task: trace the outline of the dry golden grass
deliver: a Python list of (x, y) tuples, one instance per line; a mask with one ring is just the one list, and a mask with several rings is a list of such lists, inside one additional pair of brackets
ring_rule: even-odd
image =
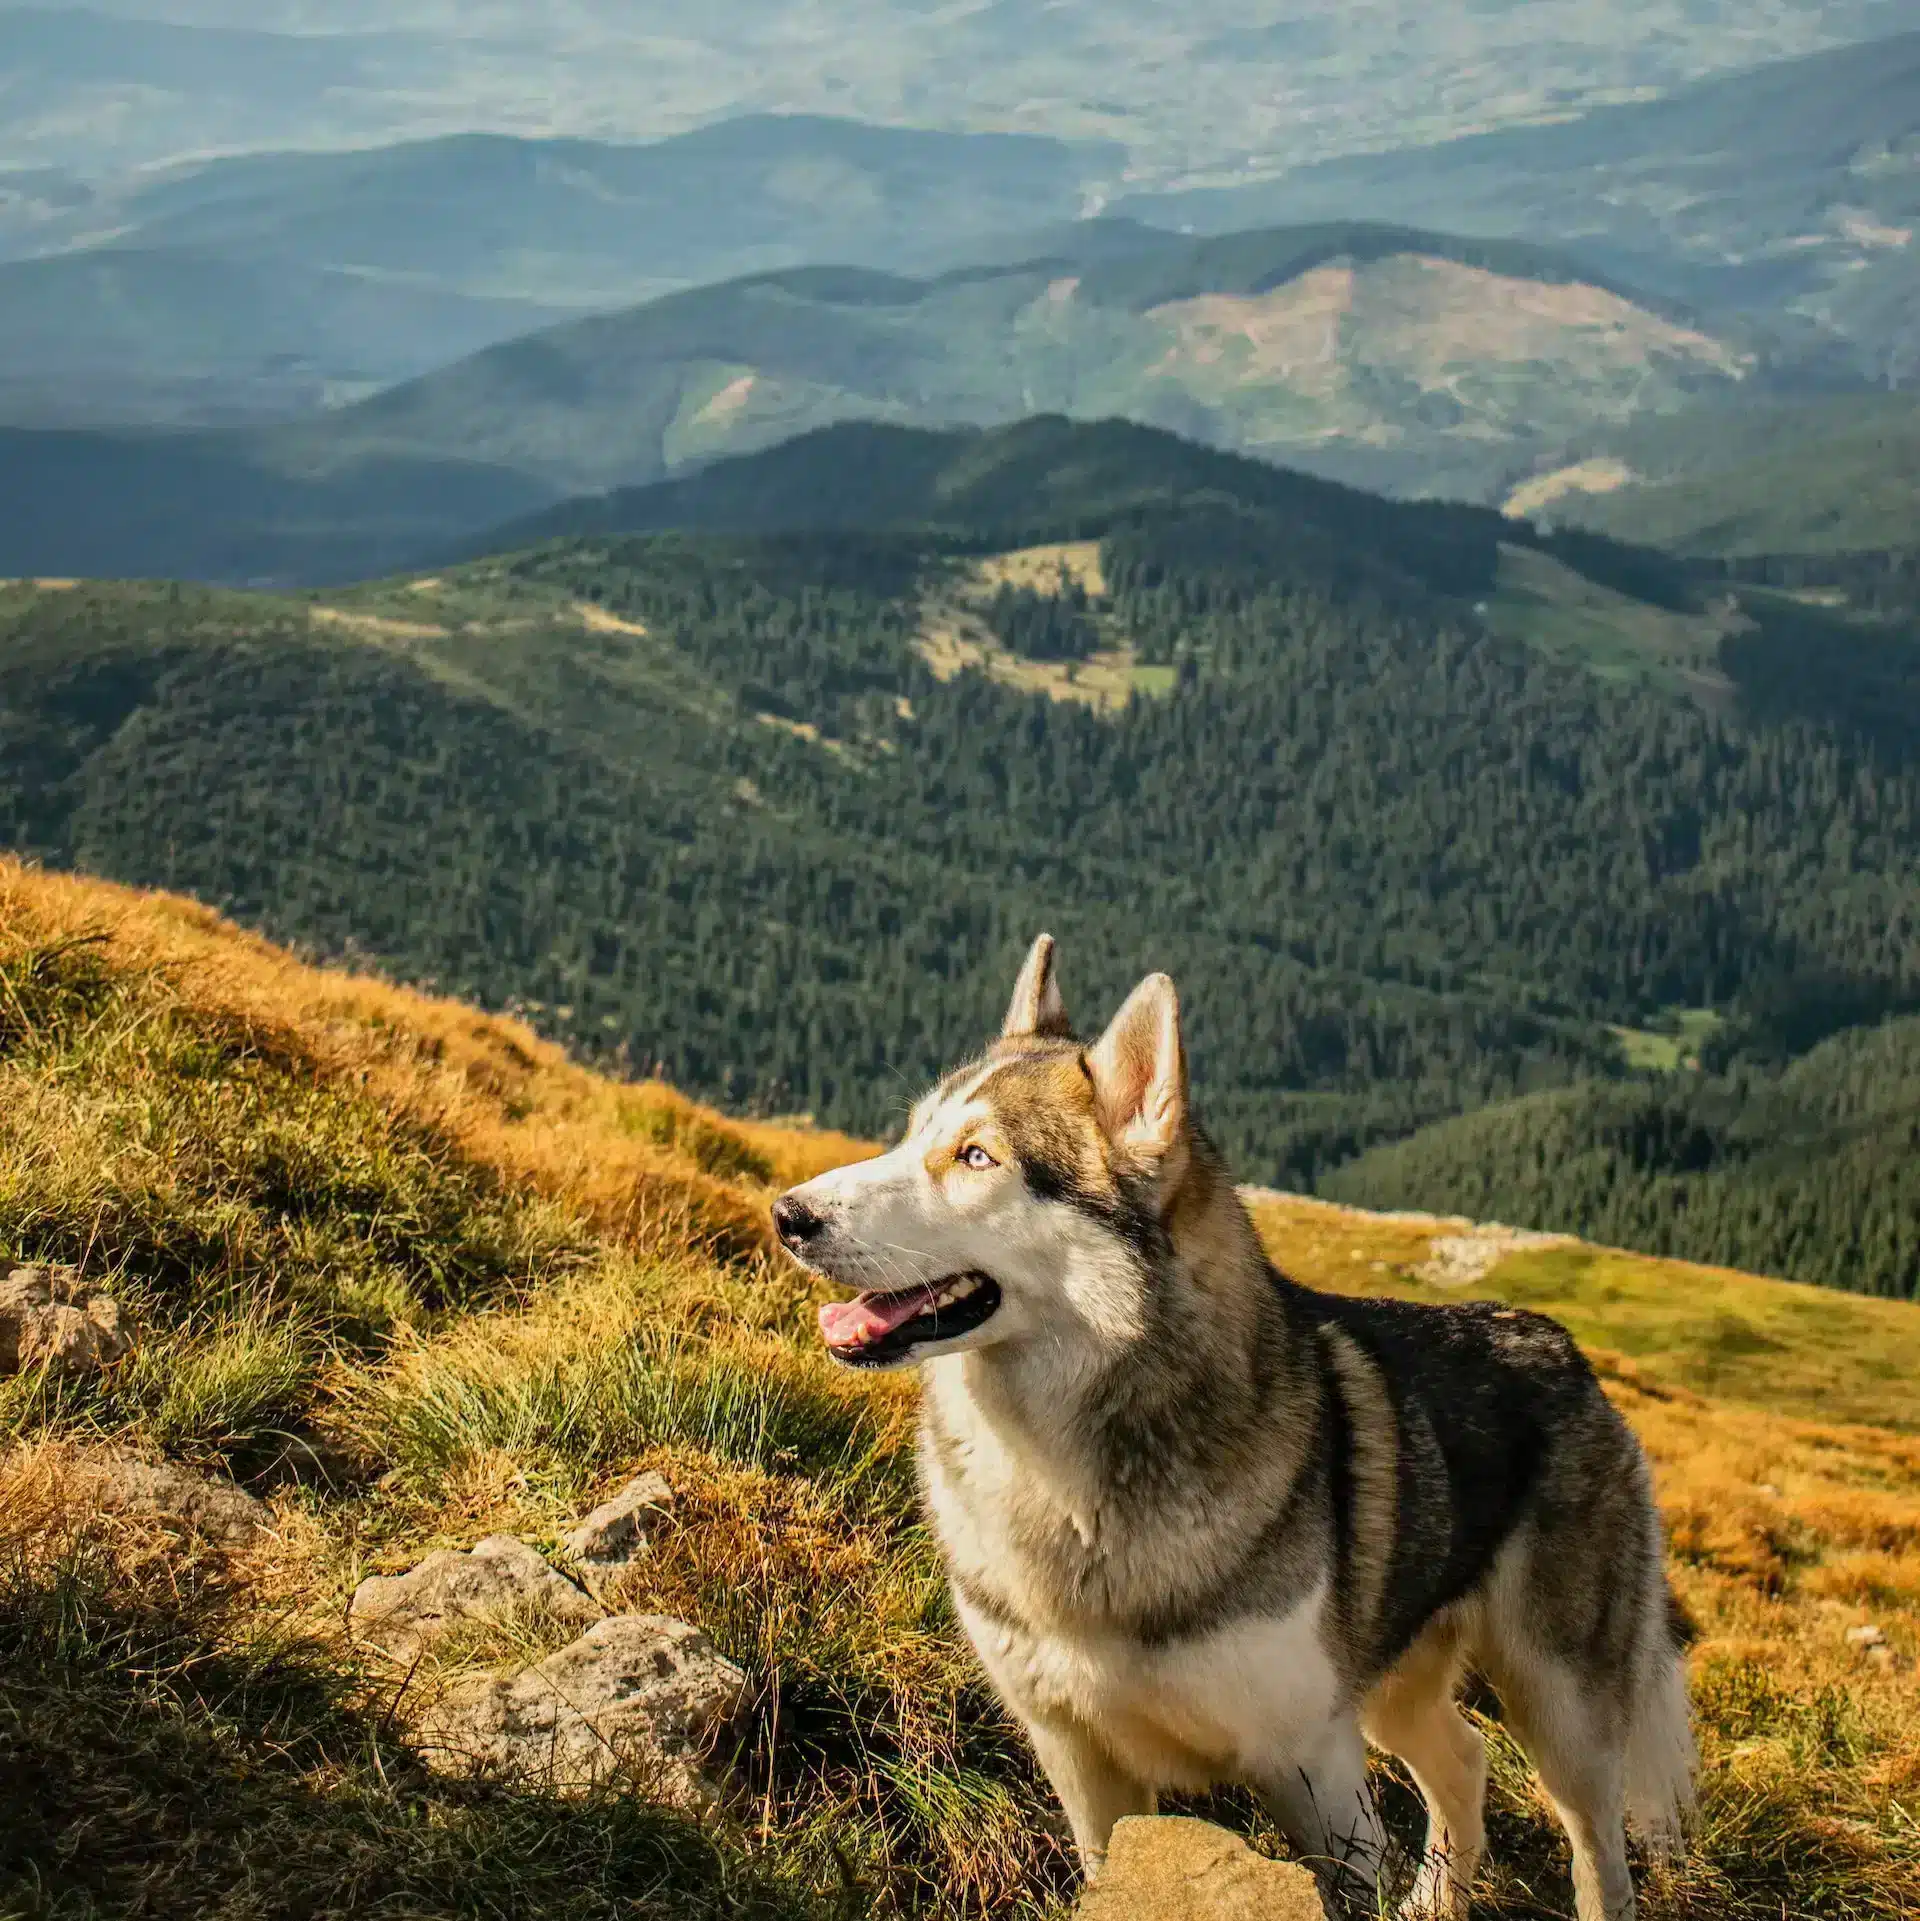
[[(263, 1037), (290, 1036), (327, 1076), (356, 1082), (389, 1108), (439, 1133), (465, 1155), (567, 1200), (616, 1237), (683, 1232), (748, 1248), (768, 1245), (763, 1206), (735, 1183), (706, 1171), (653, 1117), (682, 1116), (692, 1135), (707, 1127), (716, 1141), (743, 1136), (663, 1084), (619, 1085), (580, 1067), (519, 1021), (395, 987), (369, 976), (313, 968), (192, 901), (34, 870), (0, 858), (0, 932), (11, 944), (53, 946), (108, 931), (116, 968), (159, 972), (181, 1009), (243, 1021)], [(775, 1129), (755, 1136), (761, 1150), (811, 1151)]]
[(1097, 599), (1105, 594), (1106, 585), (1097, 542), (1067, 542), (1017, 550), (979, 560), (963, 571), (947, 592), (931, 596), (924, 609), (917, 650), (937, 678), (946, 681), (969, 669), (980, 670), (1002, 684), (1110, 713), (1123, 708), (1135, 693), (1162, 694), (1172, 690), (1175, 671), (1169, 666), (1143, 665), (1130, 645), (1103, 648), (1076, 662), (1037, 660), (1002, 646), (980, 616), (979, 608), (1001, 587), (1027, 588), (1045, 595), (1076, 583)]
[[(190, 904), (0, 864), (0, 1255), (78, 1256), (125, 1287), (139, 1338), (134, 1358), (94, 1384), (0, 1383), (0, 1680), (0, 1913), (543, 1915), (575, 1918), (1059, 1915), (1073, 1883), (1043, 1785), (964, 1651), (912, 1493), (913, 1384), (834, 1372), (812, 1336), (813, 1288), (769, 1255), (761, 1220), (777, 1187), (869, 1149), (803, 1125), (730, 1120), (657, 1085), (622, 1086), (578, 1067), (515, 1021), (302, 963)], [(1565, 1314), (1654, 1457), (1679, 1589), (1701, 1627), (1693, 1678), (1706, 1758), (1703, 1825), (1693, 1865), (1647, 1893), (1652, 1921), (1920, 1915), (1920, 1440), (1909, 1388), (1920, 1365), (1920, 1316), (1908, 1309), (1596, 1249), (1514, 1253), (1478, 1286)], [(637, 1470), (663, 1471), (676, 1503), (620, 1600), (696, 1620), (750, 1676), (726, 1810), (705, 1828), (615, 1794), (578, 1805), (439, 1782), (417, 1768), (405, 1731), (441, 1674), (403, 1676), (347, 1643), (341, 1620), (355, 1581), (499, 1530), (551, 1548), (572, 1518)], [(237, 1550), (95, 1511), (85, 1494), (105, 1443), (229, 1468), (271, 1501), (274, 1532)], [(1257, 1211), (1282, 1265), (1316, 1285), (1409, 1293), (1437, 1225), (1275, 1198)], [(1521, 1761), (1495, 1727), (1494, 1846), (1481, 1912), (1539, 1919), (1567, 1911), (1564, 1854)], [(451, 1662), (516, 1663), (540, 1652), (538, 1632), (463, 1643)], [(1847, 1629), (1873, 1623), (1887, 1658), (1851, 1647)], [(1212, 1808), (1273, 1838), (1241, 1802)]]
[(1091, 597), (1103, 597), (1107, 591), (1099, 541), (1088, 540), (1043, 545), (1011, 551), (979, 561), (969, 577), (974, 590), (989, 594), (1001, 586), (1026, 587), (1038, 592), (1057, 591), (1063, 582), (1078, 583)]

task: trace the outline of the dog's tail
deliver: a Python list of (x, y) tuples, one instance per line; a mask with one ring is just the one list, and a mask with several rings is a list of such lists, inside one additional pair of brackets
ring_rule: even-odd
[(1660, 1556), (1656, 1556), (1648, 1583), (1646, 1633), (1627, 1746), (1627, 1808), (1629, 1820), (1653, 1861), (1674, 1861), (1684, 1855), (1686, 1835), (1694, 1809), (1697, 1756), (1691, 1725), (1685, 1654), (1694, 1636), (1694, 1626), (1667, 1582)]

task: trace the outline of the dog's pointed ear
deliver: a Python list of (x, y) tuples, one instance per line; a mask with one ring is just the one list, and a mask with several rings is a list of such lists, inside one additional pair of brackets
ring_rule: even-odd
[(1003, 1040), (1024, 1037), (1070, 1038), (1070, 1023), (1056, 980), (1054, 964), (1055, 942), (1050, 934), (1043, 933), (1033, 942), (1017, 980), (1001, 1030)]
[(1170, 977), (1154, 973), (1139, 984), (1086, 1057), (1101, 1119), (1110, 1138), (1131, 1155), (1154, 1161), (1163, 1161), (1183, 1138), (1188, 1110), (1188, 1074), (1177, 995)]

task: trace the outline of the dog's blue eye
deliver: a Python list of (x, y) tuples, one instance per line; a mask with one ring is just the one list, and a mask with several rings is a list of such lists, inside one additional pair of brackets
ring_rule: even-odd
[(963, 1165), (975, 1171), (983, 1171), (994, 1167), (999, 1164), (984, 1148), (977, 1144), (972, 1144), (963, 1150), (958, 1158)]

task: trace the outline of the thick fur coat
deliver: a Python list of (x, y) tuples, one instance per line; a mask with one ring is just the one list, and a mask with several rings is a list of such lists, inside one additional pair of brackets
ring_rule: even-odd
[(1338, 1902), (1375, 1913), (1390, 1855), (1366, 1777), (1367, 1740), (1403, 1758), (1428, 1804), (1429, 1829), (1404, 1912), (1459, 1917), (1484, 1846), (1482, 1739), (1455, 1704), (1469, 1667), (1488, 1678), (1569, 1832), (1579, 1921), (1622, 1921), (1636, 1906), (1625, 1841), (1629, 1815), (1655, 1852), (1674, 1848), (1690, 1801), (1692, 1757), (1681, 1646), (1645, 1458), (1567, 1333), (1549, 1318), (1484, 1302), (1427, 1306), (1326, 1295), (1291, 1283), (1269, 1263), (1230, 1180), (1191, 1114), (1177, 999), (1165, 976), (1149, 977), (1090, 1048), (1072, 1039), (1044, 935), (1021, 972), (1000, 1040), (920, 1102), (898, 1147), (795, 1188), (775, 1205), (781, 1238), (811, 1268), (859, 1292), (820, 1314), (828, 1346), (846, 1365), (922, 1367), (921, 1479), (964, 1624), (997, 1688), (1026, 1727), (1095, 1875), (1117, 1819), (1152, 1809), (1157, 1791), (1251, 1785)]

